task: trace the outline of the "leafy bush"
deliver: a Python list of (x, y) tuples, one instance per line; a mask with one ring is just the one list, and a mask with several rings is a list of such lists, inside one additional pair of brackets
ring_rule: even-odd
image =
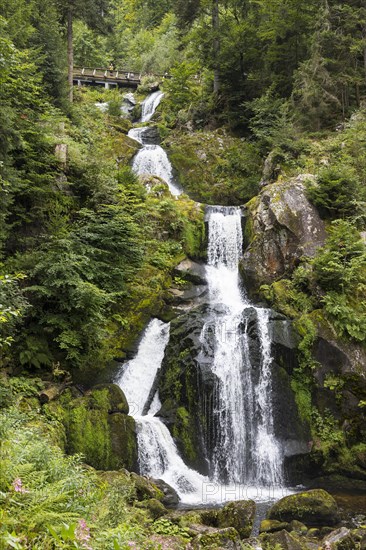
[(311, 184), (308, 188), (307, 194), (311, 202), (318, 208), (320, 213), (323, 217), (331, 219), (349, 217), (355, 214), (356, 206), (356, 200), (358, 195), (359, 183), (355, 172), (351, 167), (333, 165), (328, 168), (324, 168), (319, 174), (316, 184)]

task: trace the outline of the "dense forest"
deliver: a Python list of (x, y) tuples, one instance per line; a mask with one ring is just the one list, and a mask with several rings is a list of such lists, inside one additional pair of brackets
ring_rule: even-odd
[[(293, 183), (301, 174), (306, 199), (317, 212), (328, 236), (314, 254), (299, 256), (277, 276), (245, 278), (252, 300), (262, 301), (293, 321), (298, 335), (298, 365), (292, 374), (291, 384), (302, 419), (309, 424), (315, 453), (309, 468), (321, 465), (322, 472), (366, 481), (366, 388), (365, 384), (366, 306), (366, 1), (357, 0), (0, 0), (0, 438), (0, 547), (5, 549), (90, 548), (187, 548), (192, 535), (185, 525), (161, 518), (159, 488), (126, 471), (102, 473), (98, 470), (132, 469), (130, 458), (121, 463), (112, 456), (107, 439), (109, 405), (104, 391), (93, 390), (87, 404), (74, 405), (73, 381), (92, 377), (134, 352), (138, 337), (152, 316), (169, 322), (175, 315), (170, 289), (185, 285), (174, 269), (185, 257), (201, 262), (206, 255), (204, 204), (245, 206), (248, 220), (244, 234), (244, 248), (259, 242), (257, 222), (258, 200), (270, 185)], [(131, 170), (131, 162), (140, 145), (126, 135), (140, 116), (140, 102), (158, 86), (165, 94), (153, 119), (184, 192), (176, 199), (159, 178), (141, 179)], [(144, 75), (135, 94), (137, 104), (129, 115), (120, 114), (125, 90), (72, 86), (72, 65), (83, 67), (111, 67)], [(315, 373), (320, 359), (313, 350), (320, 333), (323, 340), (338, 342), (344, 356), (356, 358), (348, 377), (338, 369), (327, 371), (321, 389), (331, 394), (324, 407), (316, 397), (319, 380)], [(62, 388), (62, 396), (41, 406), (38, 394), (55, 385)], [(143, 505), (144, 500), (155, 501), (154, 511)], [(106, 111), (95, 106), (105, 101)]]

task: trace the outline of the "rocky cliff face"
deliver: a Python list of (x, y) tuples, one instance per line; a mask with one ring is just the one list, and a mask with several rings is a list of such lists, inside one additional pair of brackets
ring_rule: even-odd
[[(244, 255), (241, 264), (241, 272), (251, 295), (258, 295), (261, 285), (272, 285), (272, 290), (284, 289), (281, 299), (274, 302), (282, 311), (301, 319), (298, 324), (303, 344), (307, 338), (308, 359), (312, 356), (312, 366), (299, 371), (289, 358), (287, 340), (283, 351), (287, 359), (284, 368), (291, 379), (295, 369), (295, 386), (298, 406), (312, 422), (312, 435), (308, 450), (312, 449), (310, 456), (305, 459), (307, 451), (303, 445), (303, 458), (299, 460), (294, 457), (289, 457), (288, 464), (292, 476), (297, 468), (299, 475), (297, 482), (303, 482), (305, 473), (312, 477), (322, 474), (339, 474), (358, 480), (366, 480), (366, 408), (363, 404), (366, 399), (366, 350), (364, 345), (339, 337), (321, 309), (302, 311), (291, 308), (291, 301), (286, 292), (294, 269), (303, 261), (303, 257), (313, 258), (326, 239), (325, 225), (315, 207), (310, 204), (305, 193), (305, 180), (312, 176), (304, 175), (286, 182), (278, 182), (265, 186), (260, 194), (248, 203), (246, 212), (245, 245)], [(285, 399), (286, 385), (278, 387), (281, 399)], [(316, 301), (321, 308), (321, 291)], [(309, 337), (310, 326), (314, 331), (314, 335)]]
[(324, 224), (314, 206), (306, 199), (304, 180), (312, 176), (299, 176), (298, 178), (287, 182), (279, 182), (266, 186), (259, 195), (250, 201), (247, 206), (247, 216), (245, 233), (247, 246), (241, 264), (241, 271), (246, 284), (253, 290), (257, 289), (261, 284), (268, 284), (290, 273), (298, 263), (301, 256), (313, 257), (319, 247), (324, 244), (326, 234)]

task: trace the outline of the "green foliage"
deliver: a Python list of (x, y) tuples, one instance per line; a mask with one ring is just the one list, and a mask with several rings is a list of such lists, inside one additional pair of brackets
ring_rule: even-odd
[(349, 222), (337, 220), (332, 223), (326, 244), (313, 261), (313, 268), (316, 281), (326, 292), (322, 300), (327, 314), (340, 334), (361, 341), (365, 340), (365, 321), (366, 303), (364, 299), (366, 284), (366, 249), (356, 228)]
[(342, 166), (332, 165), (331, 167), (323, 169), (318, 176), (316, 184), (311, 184), (308, 188), (308, 196), (310, 200), (319, 210), (322, 215), (327, 218), (343, 218), (353, 216), (357, 207), (356, 203), (356, 199), (358, 195), (359, 183), (354, 170), (346, 166)]
[(84, 21), (76, 20), (73, 27), (74, 35), (74, 62), (77, 67), (108, 67), (113, 56), (108, 50), (106, 37), (99, 34), (95, 29), (91, 29)]
[(173, 536), (179, 536), (185, 539), (189, 539), (189, 533), (187, 529), (179, 526), (164, 518), (160, 518), (154, 522), (152, 527), (155, 532), (159, 534)]
[[(19, 273), (15, 275), (0, 275), (0, 349), (2, 353), (3, 360), (5, 360), (7, 348), (10, 347), (14, 340), (14, 336), (19, 319), (26, 309), (28, 304), (24, 298), (19, 287), (19, 281), (25, 278), (24, 274)], [(0, 360), (0, 366), (2, 366), (2, 360)]]
[[(98, 475), (96, 471), (82, 465), (80, 456), (67, 457), (52, 443), (55, 420), (33, 411), (19, 413), (19, 405), (6, 407), (0, 411), (0, 475), (0, 547), (25, 549), (25, 545), (37, 550), (48, 548), (81, 549), (89, 545), (98, 550), (121, 548), (129, 548), (133, 545), (145, 549), (145, 540), (149, 538), (149, 520), (145, 511), (130, 506), (135, 497), (134, 482), (124, 473), (112, 477), (111, 481)], [(15, 401), (19, 402), (26, 386), (30, 388), (39, 385), (36, 380), (15, 379), (10, 381), (13, 387)], [(5, 385), (1, 378), (0, 389)]]
[(344, 433), (339, 427), (337, 422), (332, 414), (329, 410), (325, 410), (321, 415), (316, 409), (313, 409), (312, 414), (312, 426), (316, 435), (318, 436), (323, 445), (325, 445), (324, 451), (327, 452), (330, 448), (335, 447), (344, 443)]
[(252, 198), (258, 191), (258, 186), (261, 175), (261, 161), (258, 151), (254, 145), (242, 139), (235, 138), (221, 131), (213, 132), (204, 131), (191, 134), (186, 134), (175, 132), (167, 141), (170, 148), (170, 159), (178, 173), (181, 184), (191, 197), (200, 202), (211, 204), (242, 204)]

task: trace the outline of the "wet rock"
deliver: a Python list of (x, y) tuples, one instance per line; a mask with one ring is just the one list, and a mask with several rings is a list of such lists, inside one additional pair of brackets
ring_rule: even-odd
[(109, 404), (108, 413), (118, 413), (129, 414), (129, 406), (127, 400), (123, 391), (118, 385), (114, 384), (100, 384), (93, 387), (91, 394), (92, 396), (94, 390), (107, 390), (109, 395)]
[(175, 508), (178, 504), (180, 500), (177, 492), (169, 484), (164, 481), (160, 479), (152, 479), (153, 482), (163, 494), (163, 497), (159, 500), (168, 508)]
[(66, 451), (71, 454), (79, 453), (83, 455), (86, 463), (100, 470), (111, 470), (122, 468), (137, 470), (137, 442), (134, 419), (121, 411), (129, 410), (123, 393), (118, 386), (110, 384), (98, 388), (94, 388), (83, 396), (74, 398), (71, 391), (66, 391), (60, 404), (63, 411), (62, 415), (66, 436)]
[(265, 543), (265, 547), (270, 548), (274, 548), (279, 546), (283, 550), (302, 550), (302, 546), (296, 538), (285, 530), (280, 531), (266, 535), (264, 539), (263, 539)]
[[(192, 285), (187, 289), (181, 289), (173, 288), (169, 289), (170, 296), (168, 296), (168, 302), (174, 304), (172, 305), (177, 305), (188, 302), (196, 301), (196, 299), (206, 295), (207, 293), (207, 287), (205, 286)], [(194, 306), (194, 304), (191, 305)]]
[(290, 522), (294, 519), (302, 522), (309, 526), (335, 525), (338, 521), (338, 510), (337, 503), (331, 495), (322, 489), (317, 489), (286, 496), (271, 507), (267, 515), (267, 519)]
[(143, 143), (143, 144), (152, 145), (156, 145), (160, 144), (160, 137), (158, 128), (155, 126), (146, 126), (143, 131), (141, 135), (141, 139)]
[(204, 265), (198, 263), (186, 258), (174, 269), (174, 275), (182, 277), (186, 280), (198, 285), (202, 285), (207, 284), (206, 277), (206, 270)]
[(234, 528), (230, 527), (222, 529), (207, 528), (206, 532), (195, 537), (191, 542), (192, 549), (197, 550), (204, 548), (208, 548), (214, 550), (219, 550), (223, 549), (232, 550), (241, 550), (242, 546), (241, 546), (239, 534)]
[[(215, 389), (217, 378), (212, 370), (216, 336), (226, 338), (225, 332), (215, 335), (215, 323), (219, 323), (220, 316), (225, 316), (225, 309), (220, 305), (212, 307), (204, 303), (187, 314), (181, 315), (172, 321), (170, 331), (170, 339), (166, 349), (159, 380), (159, 391), (162, 407), (159, 413), (169, 428), (186, 463), (203, 474), (208, 474), (208, 460), (215, 445), (212, 420)], [(290, 375), (297, 361), (292, 337), (289, 342), (290, 348), (286, 348), (286, 335), (292, 335), (293, 330), (287, 318), (271, 310), (269, 310), (269, 333), (275, 335), (272, 346), (273, 363), (272, 367), (273, 383), (273, 411), (275, 434), (283, 449), (286, 457), (309, 452), (308, 442), (310, 437), (308, 428), (300, 418), (291, 385)], [(260, 371), (261, 349), (257, 309), (251, 306), (244, 309), (238, 331), (248, 333), (248, 345), (253, 383), (257, 383)], [(219, 328), (225, 331), (225, 323)], [(276, 325), (272, 332), (272, 324)], [(290, 416), (292, 421), (288, 422)]]
[(344, 527), (340, 527), (342, 528), (333, 531), (323, 539), (323, 547), (328, 550), (353, 550), (357, 547), (351, 535), (350, 530)]
[(252, 531), (256, 507), (255, 502), (251, 500), (245, 500), (241, 501), (237, 501), (226, 504), (218, 514), (218, 523), (219, 527), (234, 527), (239, 534), (241, 539), (250, 537)]
[(125, 102), (131, 104), (129, 105), (135, 106), (137, 102), (136, 101), (135, 97), (134, 97), (133, 93), (126, 93), (123, 97), (123, 98)]
[(269, 284), (292, 271), (302, 255), (313, 257), (319, 247), (323, 245), (326, 237), (325, 226), (316, 209), (310, 203), (306, 197), (303, 178), (299, 177), (287, 182), (279, 182), (266, 186), (261, 192), (259, 196), (248, 203), (246, 230), (247, 247), (241, 263), (241, 271), (245, 281), (250, 288), (257, 290), (261, 284)]

